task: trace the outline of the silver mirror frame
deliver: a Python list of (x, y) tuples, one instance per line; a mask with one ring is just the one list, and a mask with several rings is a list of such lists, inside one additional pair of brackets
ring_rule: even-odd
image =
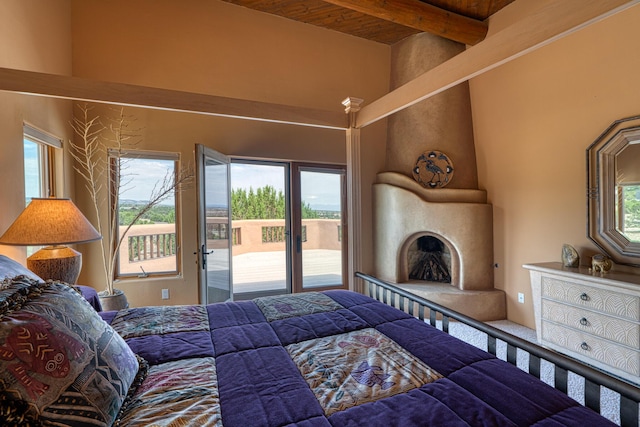
[(618, 120), (613, 123), (587, 148), (587, 190), (588, 210), (587, 233), (589, 238), (618, 264), (640, 266), (640, 243), (632, 242), (617, 230), (615, 221), (616, 181), (616, 156), (633, 141), (640, 141), (640, 116), (636, 116)]

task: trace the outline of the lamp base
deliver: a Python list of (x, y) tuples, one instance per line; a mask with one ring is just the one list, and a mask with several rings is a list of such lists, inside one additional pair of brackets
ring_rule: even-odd
[(79, 276), (82, 265), (82, 254), (66, 246), (49, 246), (41, 249), (27, 258), (27, 267), (36, 274), (45, 280), (49, 279), (62, 281), (71, 284), (75, 284)]

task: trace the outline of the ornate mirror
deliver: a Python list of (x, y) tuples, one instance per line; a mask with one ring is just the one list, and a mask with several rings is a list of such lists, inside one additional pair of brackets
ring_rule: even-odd
[(588, 236), (617, 263), (640, 266), (640, 116), (617, 120), (607, 129), (600, 136), (587, 150), (588, 194)]

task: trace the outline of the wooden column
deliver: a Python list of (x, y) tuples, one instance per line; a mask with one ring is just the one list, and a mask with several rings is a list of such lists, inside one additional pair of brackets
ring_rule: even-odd
[(348, 116), (349, 123), (346, 131), (347, 179), (347, 223), (348, 255), (347, 274), (349, 289), (358, 292), (364, 292), (364, 287), (362, 280), (355, 278), (354, 273), (361, 270), (361, 167), (360, 144), (360, 129), (355, 127), (356, 118), (356, 114), (359, 110), (363, 100), (358, 98), (349, 97), (342, 102), (345, 107), (345, 111)]

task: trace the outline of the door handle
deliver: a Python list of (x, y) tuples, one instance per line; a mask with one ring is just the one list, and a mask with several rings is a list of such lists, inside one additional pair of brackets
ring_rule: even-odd
[(302, 242), (301, 240), (301, 236), (297, 235), (299, 236), (296, 236), (296, 247), (297, 253), (301, 253), (301, 246)]
[[(214, 252), (213, 250), (209, 251), (206, 250), (206, 245), (202, 243), (200, 252), (201, 254), (201, 263), (202, 269), (206, 269), (206, 256), (213, 253)], [(197, 254), (197, 252), (192, 253), (195, 254)]]

